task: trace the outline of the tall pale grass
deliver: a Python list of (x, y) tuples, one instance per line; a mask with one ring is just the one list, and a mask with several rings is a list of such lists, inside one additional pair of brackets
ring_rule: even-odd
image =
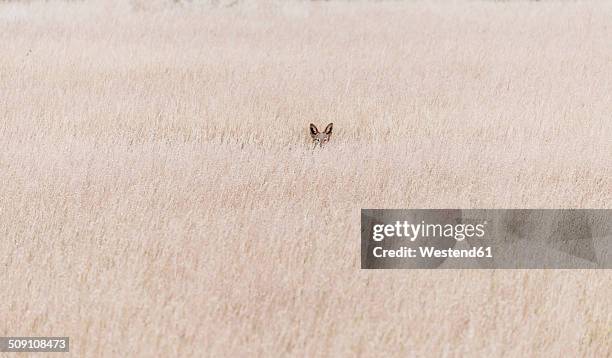
[[(612, 277), (609, 271), (365, 271), (359, 269), (359, 208), (609, 208), (612, 201), (612, 6), (609, 2), (468, 2), (464, 3), (392, 2), (240, 2), (231, 7), (190, 4), (143, 6), (136, 2), (8, 2), (0, 6), (0, 335), (70, 335), (72, 353), (81, 356), (268, 356), (272, 355), (455, 356), (610, 356), (612, 320)], [(323, 150), (311, 151), (307, 127), (310, 121), (320, 126), (334, 121), (333, 141)]]

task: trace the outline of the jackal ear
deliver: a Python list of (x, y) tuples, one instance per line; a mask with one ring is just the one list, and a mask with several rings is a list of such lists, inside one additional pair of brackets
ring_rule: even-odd
[(324, 131), (325, 134), (330, 135), (332, 133), (333, 127), (333, 123), (329, 123), (326, 127)]
[(317, 128), (314, 124), (311, 123), (309, 127), (310, 129), (310, 134), (312, 137), (316, 136), (319, 132)]

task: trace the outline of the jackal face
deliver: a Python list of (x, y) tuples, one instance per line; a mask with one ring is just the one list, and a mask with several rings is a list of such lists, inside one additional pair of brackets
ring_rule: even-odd
[(319, 132), (319, 131), (315, 125), (311, 123), (310, 126), (310, 134), (313, 140), (314, 146), (315, 148), (318, 144), (320, 148), (321, 147), (322, 147), (330, 140), (333, 128), (333, 123), (328, 124), (323, 132)]

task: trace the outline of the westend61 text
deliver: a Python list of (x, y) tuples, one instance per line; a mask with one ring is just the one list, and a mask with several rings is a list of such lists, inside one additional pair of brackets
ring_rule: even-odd
[(373, 250), (374, 257), (379, 258), (414, 258), (418, 257), (427, 258), (492, 258), (492, 251), (491, 247), (473, 247), (470, 249), (455, 249), (451, 248), (445, 249), (437, 249), (434, 247), (418, 247), (418, 249), (403, 246), (397, 249), (384, 249), (381, 247), (375, 247)]

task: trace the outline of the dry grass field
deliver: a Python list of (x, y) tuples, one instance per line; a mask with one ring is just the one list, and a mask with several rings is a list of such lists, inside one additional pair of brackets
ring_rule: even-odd
[[(612, 273), (608, 271), (552, 270), (398, 270), (364, 271), (359, 265), (360, 208), (611, 208), (612, 188), (612, 2), (240, 2), (186, 3), (132, 1), (50, 2), (0, 2), (0, 336), (39, 335), (71, 336), (71, 355), (93, 357), (161, 356), (411, 356), (604, 357), (612, 355)], [(310, 121), (321, 127), (333, 121), (335, 131), (328, 147), (313, 151), (307, 131)]]

